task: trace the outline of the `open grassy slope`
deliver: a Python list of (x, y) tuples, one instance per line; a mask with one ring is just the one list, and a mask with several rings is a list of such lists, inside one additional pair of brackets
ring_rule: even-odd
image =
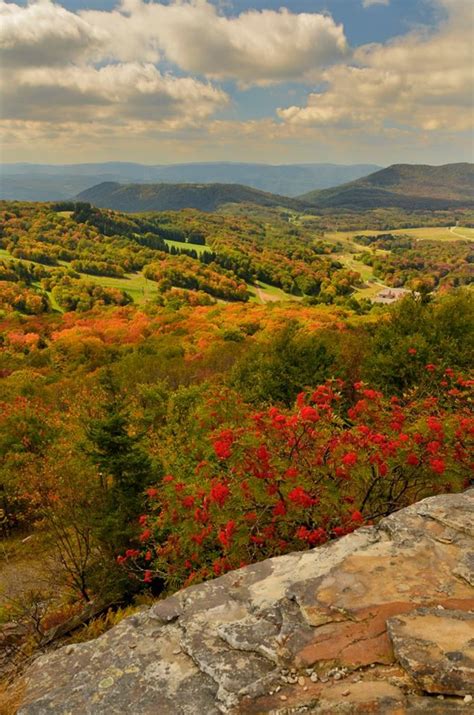
[(415, 239), (422, 240), (449, 241), (470, 240), (474, 241), (474, 229), (472, 228), (458, 226), (452, 227), (431, 227), (407, 228), (385, 231), (364, 230), (352, 231), (340, 231), (326, 232), (324, 236), (325, 240), (344, 241), (351, 243), (353, 238), (358, 235), (376, 236), (389, 233), (395, 236), (407, 236)]

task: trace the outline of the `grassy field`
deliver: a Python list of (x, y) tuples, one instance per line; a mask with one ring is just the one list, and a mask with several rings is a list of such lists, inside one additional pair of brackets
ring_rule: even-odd
[(336, 256), (347, 268), (359, 272), (364, 283), (364, 286), (354, 287), (354, 297), (358, 299), (363, 298), (372, 298), (383, 289), (387, 287), (380, 281), (374, 277), (373, 268), (364, 264), (364, 263), (355, 259), (353, 255), (349, 254), (340, 254)]
[(460, 237), (461, 238), (465, 238), (470, 240), (474, 240), (474, 228), (470, 227), (465, 227), (457, 226), (450, 229), (452, 234)]
[(355, 259), (352, 254), (335, 254), (334, 257), (338, 259), (344, 266), (351, 270), (359, 272), (363, 281), (367, 281), (373, 279), (373, 270), (371, 266), (366, 265), (362, 262)]
[[(383, 283), (374, 278), (372, 268), (357, 260), (354, 255), (368, 248), (356, 243), (353, 238), (358, 235), (367, 235), (374, 236), (389, 232), (387, 231), (357, 230), (359, 231), (342, 231), (326, 232), (324, 240), (338, 242), (343, 251), (332, 256), (348, 268), (359, 272), (365, 286), (355, 288), (355, 297), (361, 297), (371, 298), (385, 287)], [(107, 288), (114, 288), (126, 291), (136, 304), (142, 304), (154, 298), (157, 293), (156, 285), (151, 281), (147, 280), (141, 273), (134, 273), (122, 278), (118, 278), (81, 274), (81, 278), (91, 281)], [(428, 227), (391, 230), (392, 235), (406, 235), (421, 240), (432, 240), (455, 241), (465, 239), (474, 241), (474, 228), (457, 227)], [(262, 304), (279, 301), (300, 300), (301, 298), (285, 293), (282, 289), (260, 282), (249, 287), (250, 301)], [(196, 250), (198, 255), (210, 250), (208, 246), (184, 243), (170, 240), (166, 240), (167, 246), (178, 248), (187, 248)], [(15, 260), (5, 249), (0, 249), (0, 258)], [(48, 294), (54, 308), (60, 310), (52, 297)], [(376, 251), (382, 253), (387, 253), (387, 251)], [(65, 215), (71, 212), (61, 212)]]
[[(142, 304), (154, 298), (157, 294), (157, 288), (154, 282), (146, 279), (141, 273), (130, 274), (122, 278), (102, 276), (96, 276), (82, 273), (80, 277), (106, 288), (114, 288), (124, 290), (133, 300), (137, 304)], [(249, 286), (250, 300), (261, 304), (283, 300), (295, 300), (296, 298), (273, 286), (263, 283), (259, 283), (255, 286)], [(12, 257), (5, 249), (0, 249), (0, 258), (5, 258), (12, 261), (19, 260)], [(49, 291), (47, 293), (55, 310), (60, 310)], [(194, 246), (200, 254), (209, 247), (204, 246)], [(167, 244), (182, 247), (182, 243), (167, 240)], [(67, 262), (59, 261), (61, 265), (67, 266)]]
[(324, 237), (325, 240), (332, 240), (352, 243), (355, 247), (358, 245), (353, 242), (354, 237), (358, 235), (375, 236), (387, 233), (397, 236), (403, 235), (422, 240), (432, 240), (453, 241), (465, 239), (470, 240), (474, 240), (474, 228), (457, 227), (431, 227), (411, 228), (382, 231), (365, 230), (351, 231), (341, 231), (327, 232)]
[(81, 278), (85, 280), (89, 280), (100, 285), (105, 288), (111, 288), (122, 289), (128, 293), (135, 303), (143, 303), (149, 300), (157, 294), (157, 289), (155, 283), (147, 279), (141, 273), (135, 273), (123, 278), (119, 278), (103, 276), (97, 276), (86, 274), (81, 274)]
[[(154, 282), (146, 279), (141, 273), (128, 274), (122, 278), (99, 276), (81, 273), (81, 278), (95, 283), (106, 288), (112, 288), (124, 290), (133, 300), (137, 304), (143, 304), (153, 299), (157, 294), (157, 288)], [(254, 285), (249, 285), (250, 301), (262, 304), (280, 301), (294, 301), (301, 300), (301, 297), (288, 294), (281, 289), (266, 283), (259, 282)], [(346, 266), (361, 273), (362, 279), (368, 283), (366, 287), (357, 290), (357, 295), (370, 297), (376, 293), (382, 288), (382, 284), (370, 285), (372, 277), (372, 269), (355, 259), (352, 251), (346, 254), (334, 254), (334, 257), (340, 260)], [(13, 257), (5, 249), (0, 249), (0, 257), (13, 261), (20, 260)], [(54, 309), (60, 311), (61, 310), (50, 292), (46, 292)], [(167, 240), (167, 244), (182, 247), (182, 243)], [(201, 253), (209, 247), (193, 245)], [(357, 245), (353, 244), (351, 251), (361, 250)], [(59, 261), (60, 265), (67, 266), (67, 262)], [(39, 288), (40, 284), (34, 284)]]
[(174, 246), (175, 248), (180, 249), (187, 249), (189, 250), (194, 249), (198, 256), (205, 252), (210, 252), (211, 250), (209, 246), (205, 245), (194, 244), (186, 243), (165, 239), (165, 243), (170, 247)]
[(289, 294), (278, 288), (262, 282), (258, 282), (254, 285), (249, 285), (248, 289), (251, 296), (250, 301), (262, 304), (272, 302), (294, 300), (301, 300), (300, 297)]

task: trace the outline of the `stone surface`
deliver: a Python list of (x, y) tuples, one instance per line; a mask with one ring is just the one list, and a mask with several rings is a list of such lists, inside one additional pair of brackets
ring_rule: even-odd
[[(428, 687), (398, 648), (397, 634), (402, 632), (404, 644), (418, 632), (423, 613), (441, 624), (449, 611), (470, 625), (474, 606), (473, 570), (474, 489), (464, 494), (439, 496), (424, 500), (381, 521), (378, 526), (361, 529), (333, 543), (307, 551), (274, 558), (227, 574), (213, 581), (188, 588), (126, 620), (96, 640), (46, 654), (33, 663), (26, 675), (26, 695), (18, 715), (128, 715), (190, 715), (286, 713), (373, 713), (468, 712), (472, 705), (452, 695), (468, 691), (444, 679), (446, 695), (442, 701), (423, 692)], [(470, 658), (470, 637), (466, 640), (446, 630), (441, 652), (446, 655), (462, 652), (463, 661)], [(444, 670), (431, 662), (435, 677), (442, 680)], [(387, 620), (395, 646), (395, 653), (387, 631)]]
[(389, 636), (392, 642), (396, 659), (421, 687), (429, 693), (447, 693), (465, 696), (474, 692), (474, 614), (456, 610), (422, 608), (411, 613), (390, 619), (387, 623)]

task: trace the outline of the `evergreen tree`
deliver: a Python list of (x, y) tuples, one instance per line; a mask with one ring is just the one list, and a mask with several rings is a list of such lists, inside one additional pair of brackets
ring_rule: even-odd
[(89, 443), (86, 449), (89, 457), (99, 470), (104, 494), (104, 503), (100, 513), (100, 522), (98, 526), (98, 536), (101, 542), (108, 546), (113, 552), (119, 552), (136, 534), (138, 518), (143, 508), (144, 492), (148, 485), (157, 481), (160, 475), (157, 467), (152, 461), (142, 445), (143, 434), (132, 434), (130, 430), (130, 420), (126, 403), (123, 395), (118, 388), (110, 371), (109, 369), (100, 380), (105, 396), (102, 408), (103, 415), (91, 420), (86, 427), (86, 433)]

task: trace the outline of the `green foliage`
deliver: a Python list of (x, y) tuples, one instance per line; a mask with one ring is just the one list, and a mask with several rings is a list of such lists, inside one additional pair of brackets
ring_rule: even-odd
[(364, 372), (374, 385), (387, 387), (398, 395), (417, 385), (425, 385), (429, 391), (430, 374), (426, 369), (427, 363), (446, 367), (454, 365), (464, 369), (470, 369), (474, 352), (474, 306), (471, 294), (467, 291), (457, 291), (441, 300), (426, 304), (422, 301), (413, 297), (408, 297), (393, 306), (390, 312), (388, 320), (382, 320), (374, 326)]
[[(359, 295), (373, 296), (373, 288), (365, 282), (376, 276), (394, 286), (403, 286), (426, 293), (438, 287), (445, 289), (472, 281), (472, 252), (469, 241), (420, 241), (387, 235), (367, 241), (376, 252), (366, 252), (356, 261), (353, 254), (362, 244), (328, 233), (328, 240), (322, 240), (325, 228), (350, 228), (363, 224), (375, 227), (415, 225), (419, 222), (452, 225), (458, 218), (446, 212), (414, 215), (388, 209), (375, 210), (361, 216), (348, 212), (327, 216), (309, 216), (279, 209), (268, 209), (269, 215), (228, 213), (212, 214), (190, 209), (140, 215), (130, 215), (93, 207), (87, 203), (75, 203), (73, 211), (57, 211), (55, 205), (1, 202), (0, 280), (25, 284), (31, 293), (47, 291), (52, 309), (83, 312), (104, 305), (125, 305), (131, 301), (145, 303), (154, 301), (177, 310), (184, 305), (205, 305), (217, 300), (246, 302), (249, 298), (262, 302), (304, 297), (313, 305), (349, 305), (359, 313), (369, 311), (370, 303), (359, 304)], [(5, 309), (15, 307), (11, 288), (3, 288)], [(469, 222), (467, 213), (462, 220)]]
[(473, 244), (468, 241), (440, 241), (416, 240), (401, 236), (394, 237), (389, 235), (366, 237), (372, 248), (384, 249), (384, 253), (364, 254), (360, 258), (365, 264), (373, 267), (374, 275), (383, 280), (390, 286), (398, 287), (403, 286), (419, 292), (429, 292), (439, 286), (446, 288), (450, 286), (455, 287), (472, 283), (474, 279), (472, 267), (474, 260)]
[[(469, 410), (468, 383), (448, 372), (448, 384), (439, 390), (439, 380), (430, 397), (404, 401), (388, 398), (361, 383), (346, 387), (341, 381), (331, 381), (307, 393), (300, 393), (291, 411), (274, 406), (249, 413), (235, 393), (208, 394), (206, 402), (195, 407), (193, 417), (200, 424), (198, 441), (194, 440), (195, 429), (175, 436), (180, 449), (170, 456), (170, 470), (157, 489), (148, 489), (149, 505), (142, 519), (141, 547), (126, 550), (118, 561), (139, 580), (153, 585), (157, 580), (173, 590), (274, 555), (319, 544), (348, 533), (364, 523), (370, 523), (429, 494), (458, 490), (467, 485), (470, 475), (469, 450), (474, 424)], [(354, 400), (349, 404), (342, 399), (341, 388), (354, 388)]]
[(113, 552), (131, 538), (136, 527), (136, 520), (140, 512), (143, 492), (146, 486), (157, 479), (159, 471), (142, 446), (143, 436), (139, 434), (131, 434), (128, 412), (124, 398), (120, 393), (110, 371), (106, 370), (100, 381), (103, 392), (100, 416), (89, 420), (85, 427), (89, 444), (86, 448), (86, 453), (93, 464), (98, 468), (100, 479), (106, 494), (104, 512), (99, 518), (98, 530), (100, 540), (108, 546)]
[(273, 402), (291, 405), (300, 391), (327, 378), (334, 363), (334, 349), (329, 339), (322, 334), (312, 335), (300, 330), (297, 322), (292, 322), (283, 328), (265, 344), (257, 344), (247, 352), (234, 367), (231, 379), (231, 383), (245, 399), (252, 403)]
[(78, 280), (60, 276), (56, 279), (46, 279), (43, 283), (44, 287), (50, 289), (52, 293), (52, 297), (61, 308), (67, 311), (78, 311), (82, 312), (87, 311), (96, 306), (111, 305), (127, 305), (133, 301), (125, 291), (112, 288), (105, 288), (92, 282), (84, 280)]
[(0, 310), (5, 312), (16, 311), (29, 315), (37, 315), (51, 311), (51, 304), (46, 294), (32, 289), (23, 285), (0, 280)]

